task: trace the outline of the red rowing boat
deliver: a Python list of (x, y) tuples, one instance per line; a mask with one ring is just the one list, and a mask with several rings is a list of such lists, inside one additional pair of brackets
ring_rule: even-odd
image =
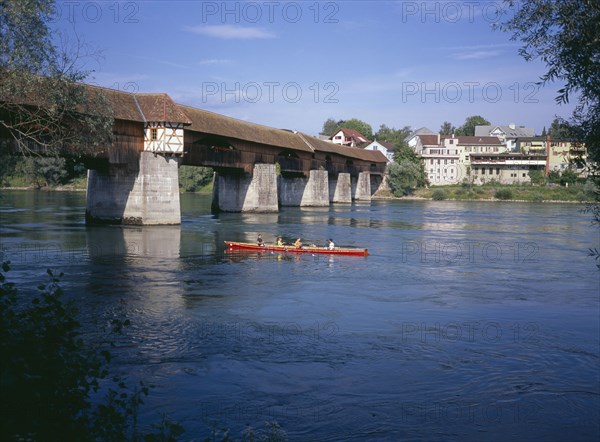
[(347, 248), (337, 247), (330, 249), (327, 247), (303, 246), (300, 249), (293, 246), (280, 246), (265, 244), (264, 246), (260, 246), (255, 243), (247, 243), (241, 242), (225, 241), (228, 251), (276, 252), (283, 253), (302, 253), (321, 254), (336, 255), (359, 256), (368, 256), (368, 250), (366, 249)]

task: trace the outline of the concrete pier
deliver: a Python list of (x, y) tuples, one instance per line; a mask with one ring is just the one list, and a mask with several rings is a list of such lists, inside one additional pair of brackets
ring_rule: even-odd
[(251, 175), (244, 173), (234, 173), (228, 174), (216, 173), (213, 184), (213, 200), (212, 205), (213, 211), (240, 212), (278, 212), (278, 199), (277, 178), (276, 169), (274, 164), (255, 164)]
[(86, 204), (86, 222), (92, 224), (97, 223), (147, 225), (168, 225), (181, 223), (178, 175), (178, 158), (155, 155), (150, 152), (141, 152), (137, 163), (119, 164), (109, 164), (107, 170), (88, 170), (88, 182)]
[(352, 203), (352, 192), (351, 177), (349, 173), (339, 173), (336, 179), (329, 179), (329, 198), (330, 202), (335, 203)]
[(356, 181), (353, 187), (354, 200), (365, 201), (371, 201), (371, 187), (370, 172), (360, 172)]
[(303, 177), (280, 177), (279, 184), (279, 188), (280, 202), (282, 206), (319, 207), (324, 207), (329, 206), (329, 193), (328, 172), (325, 170), (309, 170), (309, 178)]

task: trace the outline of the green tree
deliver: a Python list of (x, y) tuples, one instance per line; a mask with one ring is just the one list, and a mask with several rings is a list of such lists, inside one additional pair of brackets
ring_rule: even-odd
[(380, 141), (391, 143), (396, 148), (400, 147), (404, 143), (404, 139), (412, 132), (410, 126), (405, 126), (399, 129), (395, 129), (394, 127), (389, 127), (385, 124), (381, 124), (378, 131), (374, 134), (374, 138)]
[(505, 13), (508, 18), (497, 28), (512, 34), (511, 39), (524, 43), (519, 52), (526, 61), (539, 59), (546, 64), (546, 73), (539, 79), (542, 85), (557, 81), (561, 82), (565, 85), (559, 90), (556, 99), (558, 103), (567, 103), (572, 95), (576, 93), (578, 102), (571, 119), (572, 126), (575, 131), (575, 137), (585, 142), (588, 147), (590, 160), (600, 162), (600, 26), (600, 3), (596, 0), (532, 0), (525, 2), (507, 0)]
[(572, 169), (568, 168), (563, 171), (560, 178), (560, 183), (563, 185), (567, 185), (576, 183), (578, 179), (578, 174), (574, 171)]
[(548, 135), (549, 135), (553, 138), (564, 138), (568, 139), (574, 136), (574, 131), (570, 124), (562, 118), (556, 117), (552, 122), (550, 127), (548, 131)]
[(473, 136), (475, 133), (475, 127), (479, 125), (490, 125), (490, 122), (484, 118), (478, 115), (474, 116), (467, 117), (464, 124), (455, 130), (455, 135), (460, 136)]
[(91, 91), (79, 84), (90, 74), (78, 66), (85, 57), (83, 43), (69, 51), (59, 50), (55, 43), (61, 37), (51, 31), (48, 25), (55, 5), (55, 0), (11, 0), (0, 3), (0, 115), (0, 137), (11, 137), (21, 151), (28, 152), (41, 150), (45, 153), (56, 154), (67, 147), (72, 152), (90, 151), (111, 141), (113, 119), (107, 100), (99, 90)]
[(539, 185), (545, 184), (546, 180), (545, 172), (543, 170), (537, 169), (530, 169), (528, 173), (529, 176), (532, 184)]
[(373, 134), (371, 125), (361, 120), (354, 118), (343, 122), (343, 127), (349, 129), (353, 129), (359, 132), (367, 138), (367, 139), (372, 140), (373, 138)]
[(187, 192), (196, 192), (200, 190), (211, 182), (213, 177), (213, 169), (208, 167), (186, 166), (181, 166), (179, 169), (179, 188)]
[(548, 181), (551, 183), (556, 184), (560, 183), (561, 175), (561, 174), (559, 171), (553, 170), (548, 173)]
[[(119, 441), (124, 440), (172, 441), (184, 431), (180, 425), (164, 419), (160, 426), (155, 427), (160, 433), (141, 435), (137, 426), (138, 408), (149, 391), (142, 381), (133, 387), (128, 386), (122, 376), (110, 376), (109, 363), (112, 357), (109, 350), (114, 342), (92, 343), (84, 341), (75, 306), (62, 301), (63, 292), (59, 283), (62, 276), (47, 270), (50, 282), (38, 285), (38, 292), (32, 296), (19, 294), (14, 283), (7, 282), (5, 275), (10, 269), (10, 263), (2, 262), (0, 273), (0, 380), (2, 387), (3, 410), (0, 414), (0, 440), (12, 440), (53, 441), (58, 439), (68, 441)], [(112, 331), (117, 333), (130, 322), (116, 317), (110, 320)], [(99, 396), (101, 390), (107, 392), (103, 401)]]
[(454, 134), (456, 130), (455, 126), (453, 126), (451, 122), (445, 121), (441, 126), (439, 132), (439, 134), (444, 135), (450, 135)]
[(329, 136), (332, 136), (337, 130), (339, 128), (344, 124), (344, 120), (336, 120), (332, 118), (328, 118), (323, 124), (321, 134)]
[(418, 186), (420, 177), (422, 173), (422, 169), (414, 162), (407, 160), (403, 160), (398, 163), (394, 161), (388, 165), (388, 173), (390, 186), (394, 195), (399, 197), (410, 194)]
[(403, 141), (399, 147), (396, 147), (394, 154), (394, 160), (396, 163), (409, 162), (414, 164), (417, 168), (419, 172), (416, 177), (417, 183), (417, 187), (420, 187), (428, 185), (428, 180), (426, 175), (423, 161), (421, 157), (415, 153), (415, 151), (411, 148)]

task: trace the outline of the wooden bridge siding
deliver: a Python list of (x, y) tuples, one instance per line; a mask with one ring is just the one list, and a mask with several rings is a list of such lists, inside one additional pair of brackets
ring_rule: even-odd
[[(339, 155), (334, 153), (298, 151), (294, 151), (298, 158), (284, 158), (278, 155), (288, 149), (259, 144), (242, 140), (230, 140), (229, 142), (235, 149), (227, 151), (212, 151), (193, 143), (203, 138), (206, 134), (195, 132), (186, 131), (184, 135), (184, 155), (182, 164), (227, 169), (236, 169), (251, 173), (255, 164), (280, 164), (280, 170), (284, 173), (301, 173), (308, 177), (309, 171), (323, 169), (334, 175), (341, 173), (349, 173), (355, 177), (361, 172), (369, 172), (382, 175), (385, 171), (385, 164), (376, 164), (375, 168), (370, 167), (372, 163)], [(327, 156), (331, 157), (331, 161), (327, 162)], [(351, 165), (346, 164), (348, 160), (352, 161)]]
[(116, 164), (117, 163), (123, 164), (130, 163), (136, 163), (139, 159), (140, 153), (144, 148), (144, 123), (138, 122), (119, 120), (115, 120), (113, 127), (113, 142), (108, 151), (104, 156), (108, 157), (110, 163)]

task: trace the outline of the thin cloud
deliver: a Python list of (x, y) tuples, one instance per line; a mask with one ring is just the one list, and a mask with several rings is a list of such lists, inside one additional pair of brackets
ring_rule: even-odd
[(203, 59), (205, 60), (201, 60), (197, 63), (200, 65), (227, 65), (236, 63), (233, 60), (229, 59)]
[(199, 25), (197, 26), (186, 26), (184, 29), (189, 32), (201, 35), (205, 35), (211, 37), (225, 39), (240, 39), (244, 40), (255, 39), (267, 39), (276, 37), (276, 35), (261, 27), (246, 27), (234, 25)]
[(480, 50), (482, 51), (465, 52), (454, 54), (453, 58), (457, 60), (479, 60), (488, 58), (497, 57), (502, 52), (498, 51), (488, 50), (490, 51)]

